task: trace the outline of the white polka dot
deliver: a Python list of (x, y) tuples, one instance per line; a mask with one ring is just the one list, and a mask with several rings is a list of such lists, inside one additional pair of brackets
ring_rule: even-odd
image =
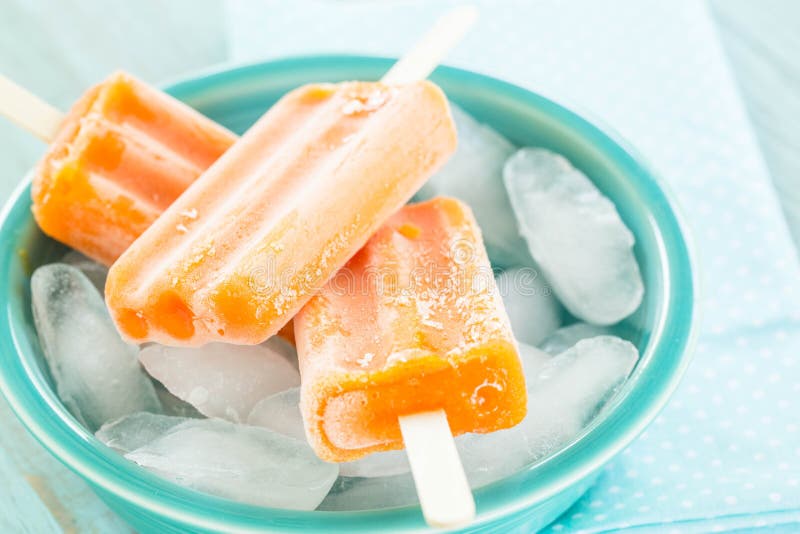
[(770, 501), (775, 502), (779, 502), (783, 499), (782, 498), (781, 494), (773, 492), (768, 495)]

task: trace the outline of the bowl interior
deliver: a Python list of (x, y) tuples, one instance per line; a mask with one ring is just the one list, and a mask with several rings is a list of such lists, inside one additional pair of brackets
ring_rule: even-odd
[[(641, 266), (646, 290), (641, 308), (625, 322), (625, 336), (638, 346), (642, 356), (631, 378), (578, 440), (559, 452), (502, 481), (476, 490), (480, 525), (503, 513), (515, 513), (572, 485), (593, 472), (630, 442), (652, 419), (670, 394), (689, 358), (686, 349), (692, 324), (694, 284), (689, 253), (671, 202), (648, 169), (623, 144), (574, 113), (541, 96), (494, 79), (457, 69), (441, 68), (432, 77), (454, 101), (482, 121), (488, 123), (517, 144), (547, 147), (567, 157), (574, 165), (584, 171), (613, 202), (637, 239), (635, 251)], [(7, 205), (0, 230), (0, 288), (6, 304), (0, 311), (0, 384), (17, 414), (36, 437), (62, 461), (102, 488), (144, 506), (197, 524), (247, 528), (267, 520), (288, 529), (323, 525), (331, 530), (354, 531), (375, 526), (376, 517), (386, 529), (420, 528), (424, 525), (415, 506), (372, 512), (292, 512), (243, 505), (186, 490), (146, 473), (99, 444), (63, 407), (54, 392), (39, 347), (31, 315), (29, 277), (34, 267), (58, 259), (66, 249), (40, 233), (30, 213), (29, 189), (24, 183)], [(391, 63), (388, 59), (341, 56), (295, 58), (207, 74), (169, 86), (167, 91), (240, 134), (287, 91), (308, 82), (379, 78)]]

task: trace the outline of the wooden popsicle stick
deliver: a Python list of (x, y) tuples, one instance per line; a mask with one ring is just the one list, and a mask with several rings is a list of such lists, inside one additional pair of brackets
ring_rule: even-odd
[(477, 19), (478, 11), (474, 6), (460, 6), (449, 11), (437, 20), (433, 27), (417, 42), (415, 46), (396, 62), (382, 78), (383, 82), (393, 84), (402, 84), (422, 80), (428, 77), (448, 53), (461, 39)]
[(4, 116), (48, 143), (53, 140), (64, 117), (63, 113), (4, 76), (0, 75), (0, 115)]
[(399, 417), (399, 422), (420, 503), (426, 522), (433, 527), (452, 528), (466, 525), (475, 518), (475, 504), (444, 410), (438, 410)]

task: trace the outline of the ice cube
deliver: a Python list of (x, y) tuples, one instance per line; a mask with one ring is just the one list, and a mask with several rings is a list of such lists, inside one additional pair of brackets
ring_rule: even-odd
[(318, 509), (322, 511), (347, 511), (370, 510), (411, 505), (419, 503), (412, 476), (408, 474), (375, 478), (362, 478), (340, 477), (333, 486), (330, 492), (322, 502)]
[(531, 260), (518, 229), (502, 178), (502, 171), (505, 160), (514, 152), (515, 147), (495, 130), (478, 122), (457, 106), (450, 105), (458, 134), (458, 148), (450, 160), (420, 189), (415, 198), (419, 200), (424, 200), (440, 195), (453, 196), (469, 204), (482, 230), (488, 253), (494, 264), (506, 267), (531, 264)]
[(174, 427), (188, 420), (187, 418), (148, 413), (149, 412), (139, 412), (105, 424), (95, 434), (97, 438), (107, 446), (123, 454), (131, 452), (150, 443), (161, 436)]
[(300, 384), (299, 372), (279, 353), (264, 345), (247, 346), (213, 343), (198, 348), (170, 347), (154, 344), (141, 349), (139, 358), (150, 375), (161, 383), (174, 395), (192, 405), (207, 417), (218, 417), (242, 423), (259, 400)]
[(514, 211), (530, 251), (561, 302), (573, 315), (589, 323), (604, 325), (616, 323), (636, 310), (642, 300), (643, 284), (637, 263), (633, 254), (634, 236), (622, 221), (612, 202), (601, 193), (583, 173), (576, 169), (563, 157), (543, 149), (525, 148), (518, 151), (506, 162), (503, 173)]
[[(276, 394), (259, 402), (252, 410), (247, 420), (248, 425), (260, 426), (291, 437), (304, 441), (306, 437), (299, 405), (300, 391), (298, 387)], [(409, 472), (410, 468), (404, 451), (390, 451), (388, 452), (375, 453), (358, 460), (339, 464), (341, 476), (354, 477), (376, 477), (396, 475)]]
[(612, 336), (602, 336), (580, 341), (573, 347), (549, 360), (532, 376), (527, 377), (528, 399), (528, 414), (520, 424), (510, 429), (487, 434), (467, 434), (456, 439), (457, 447), (472, 487), (479, 487), (510, 475), (559, 449), (577, 437), (581, 431), (631, 372), (638, 358), (638, 351), (631, 343)]
[(31, 280), (32, 308), (39, 339), (59, 396), (68, 410), (93, 433), (104, 423), (132, 413), (144, 411), (159, 412), (161, 408), (152, 384), (137, 361), (137, 347), (126, 344), (120, 337), (108, 313), (102, 298), (90, 280), (77, 268), (64, 264), (50, 264), (36, 269)]
[(536, 346), (546, 337), (560, 327), (562, 319), (562, 309), (554, 295), (552, 289), (536, 267), (519, 267), (509, 269), (502, 272), (497, 276), (496, 281), (512, 326), (512, 330), (517, 340)]
[(82, 271), (98, 290), (103, 297), (105, 284), (108, 273), (108, 268), (97, 262), (74, 250), (70, 250), (62, 257), (61, 262), (77, 268)]
[(178, 484), (203, 492), (249, 504), (295, 510), (313, 510), (319, 505), (338, 476), (338, 465), (320, 461), (306, 443), (262, 428), (235, 424), (219, 419), (192, 419), (175, 426), (155, 440), (125, 455), (128, 459), (153, 472)]
[(306, 440), (304, 426), (299, 406), (300, 388), (295, 387), (273, 395), (259, 401), (251, 411), (247, 419), (247, 425), (263, 427), (279, 433), (302, 441)]
[(538, 344), (540, 349), (552, 355), (560, 354), (573, 346), (579, 341), (589, 338), (605, 335), (611, 335), (611, 328), (579, 322), (560, 328), (551, 334)]

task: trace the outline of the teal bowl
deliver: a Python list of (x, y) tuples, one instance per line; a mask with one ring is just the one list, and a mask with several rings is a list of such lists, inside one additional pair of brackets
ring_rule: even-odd
[[(476, 490), (477, 518), (467, 531), (479, 532), (533, 531), (547, 525), (577, 500), (594, 481), (605, 464), (628, 445), (654, 419), (677, 384), (688, 363), (694, 313), (695, 278), (685, 231), (662, 184), (631, 149), (614, 135), (547, 98), (493, 78), (454, 68), (440, 67), (432, 77), (455, 102), (520, 145), (545, 146), (566, 156), (610, 197), (637, 238), (636, 251), (647, 288), (642, 306), (626, 325), (642, 356), (629, 381), (571, 445), (503, 480)], [(153, 476), (104, 447), (71, 416), (57, 398), (43, 362), (31, 316), (29, 280), (32, 268), (57, 258), (65, 249), (39, 232), (30, 212), (29, 183), (23, 183), (6, 205), (0, 223), (0, 297), (6, 304), (0, 308), (0, 387), (22, 423), (58, 459), (83, 478), (111, 508), (141, 532), (221, 532), (244, 531), (408, 532), (426, 530), (419, 508), (414, 506), (361, 512), (301, 512), (250, 506), (201, 494)], [(168, 86), (168, 92), (235, 131), (242, 132), (285, 92), (307, 82), (378, 79), (391, 64), (391, 59), (345, 56), (291, 58), (203, 74)]]

